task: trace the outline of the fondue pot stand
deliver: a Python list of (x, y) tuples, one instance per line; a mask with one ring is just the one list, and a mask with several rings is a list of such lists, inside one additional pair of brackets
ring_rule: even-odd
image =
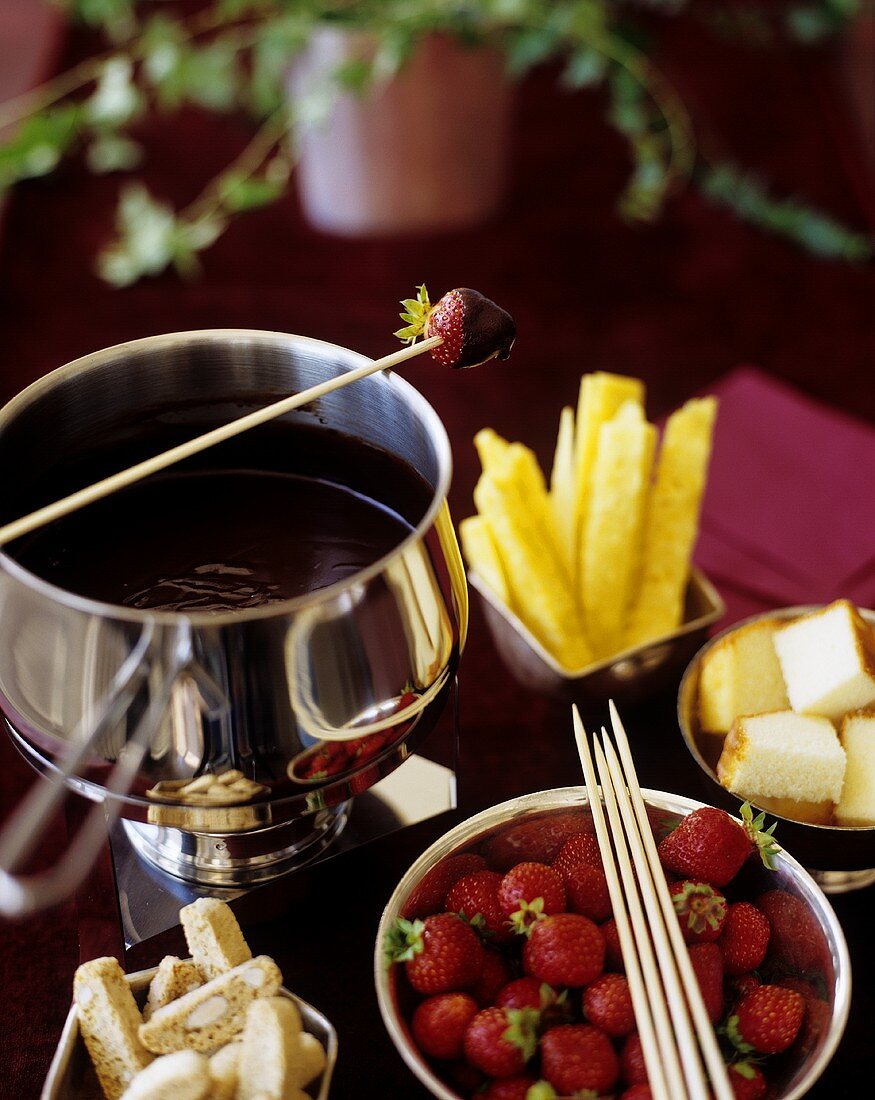
[[(335, 391), (282, 420), (332, 431), (381, 450), (416, 473), (424, 484), (421, 514), (406, 517), (411, 529), (387, 555), (343, 580), (288, 601), (219, 613), (149, 611), (95, 601), (49, 583), (0, 550), (0, 705), (14, 740), (29, 760), (60, 785), (99, 802), (55, 869), (29, 877), (12, 874), (35, 845), (34, 827), (47, 819), (59, 796), (50, 784), (39, 784), (0, 842), (0, 912), (23, 914), (71, 891), (106, 838), (107, 823), (120, 816), (136, 850), (164, 870), (198, 884), (241, 886), (278, 874), (322, 849), (343, 826), (349, 801), (403, 763), (434, 726), (450, 693), (467, 627), (466, 579), (446, 503), (451, 473), (450, 446), (442, 423), (424, 398), (402, 378), (383, 372)], [(0, 410), (0, 463), (17, 477), (0, 504), (3, 522), (80, 486), (64, 481), (77, 461), (94, 481), (118, 470), (120, 449), (138, 459), (157, 452), (170, 427), (177, 442), (368, 362), (358, 353), (304, 337), (248, 330), (210, 330), (145, 338), (86, 356), (43, 377)], [(356, 489), (355, 469), (341, 472), (335, 479)], [(113, 531), (94, 530), (94, 540), (112, 539)], [(350, 752), (331, 752), (341, 742)]]

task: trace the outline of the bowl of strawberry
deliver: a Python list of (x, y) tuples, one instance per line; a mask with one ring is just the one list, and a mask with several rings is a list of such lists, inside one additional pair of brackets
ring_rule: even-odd
[[(442, 1100), (539, 1100), (575, 1096), (647, 1100), (650, 1093), (602, 862), (584, 789), (563, 788), (528, 795), (493, 807), (459, 824), (423, 853), (398, 884), (381, 917), (375, 953), (375, 982), (383, 1021), (403, 1060), (432, 1094)], [(683, 797), (644, 790), (648, 814), (692, 963), (738, 1100), (792, 1100), (805, 1094), (824, 1070), (844, 1031), (850, 1000), (850, 967), (846, 944), (836, 916), (815, 882), (746, 808), (741, 819)]]

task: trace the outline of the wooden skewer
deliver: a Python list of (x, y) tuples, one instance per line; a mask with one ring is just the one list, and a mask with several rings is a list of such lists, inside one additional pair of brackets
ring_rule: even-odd
[[(584, 774), (589, 802), (601, 854), (624, 961), (636, 1021), (641, 1039), (643, 1055), (654, 1100), (674, 1100), (668, 1086), (642, 971), (618, 874), (591, 755), (584, 728), (577, 707), (573, 706), (573, 718), (577, 747)], [(658, 981), (653, 991), (659, 995)]]
[[(594, 747), (602, 786), (611, 788), (611, 797), (618, 812), (614, 823), (616, 841), (619, 829), (625, 831), (628, 847), (623, 845), (621, 859), (628, 868), (628, 874), (635, 879), (629, 861), (630, 853), (647, 913), (647, 923), (659, 961), (659, 971), (665, 991), (672, 1023), (665, 1020), (670, 1032), (674, 1034), (681, 1057), (685, 1082), (684, 1094), (695, 1100), (708, 1100), (708, 1090), (694, 1032), (679, 981), (677, 966), (656, 895), (656, 888), (643, 849), (623, 777), (614, 751), (603, 728), (604, 753), (596, 741)], [(677, 926), (677, 918), (672, 911), (672, 919)]]
[(636, 881), (625, 840), (617, 798), (599, 741), (594, 738), (593, 751), (618, 862), (639, 956), (643, 968), (662, 1060), (666, 1071), (672, 1100), (706, 1100), (706, 1094), (700, 1094), (690, 1087), (689, 1079), (682, 1068), (679, 1053), (683, 1058), (684, 1036), (675, 1029), (666, 1007), (669, 990), (666, 973), (661, 961), (657, 962), (651, 937), (652, 931), (645, 916), (638, 891), (644, 887)]
[(435, 336), (401, 349), (387, 356), (340, 375), (250, 413), (132, 466), (0, 527), (0, 546), (183, 460), (292, 410), (377, 372), (391, 368), (409, 359), (429, 351), (443, 343), (443, 337)]
[(662, 915), (662, 927), (667, 932), (671, 950), (675, 960), (712, 1086), (718, 1100), (733, 1100), (734, 1094), (712, 1025), (709, 1019), (702, 995), (676, 915), (672, 899), (665, 880), (626, 734), (615, 704), (611, 700), (609, 706), (613, 731), (625, 771), (624, 792), (631, 801), (639, 837), (643, 844), (645, 859), (643, 867), (638, 870), (640, 882), (646, 876), (654, 888), (654, 896)]

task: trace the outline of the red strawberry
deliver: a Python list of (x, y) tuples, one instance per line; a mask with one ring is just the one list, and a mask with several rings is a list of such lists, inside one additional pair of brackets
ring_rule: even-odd
[(571, 837), (591, 830), (591, 821), (579, 812), (564, 812), (540, 817), (507, 827), (493, 836), (486, 844), (484, 852), (490, 866), (505, 871), (522, 861), (532, 861), (550, 864), (558, 855), (565, 842)]
[(552, 986), (533, 977), (527, 976), (508, 983), (497, 995), (495, 1003), (501, 1007), (510, 1008), (529, 1008), (539, 1012), (541, 1030), (561, 1024), (570, 1022), (571, 1014), (567, 991), (557, 992)]
[(484, 964), (480, 979), (470, 990), (471, 994), (482, 1008), (494, 1003), (497, 992), (511, 980), (511, 971), (503, 956), (496, 951), (487, 949), (484, 953)]
[(425, 921), (408, 921), (400, 917), (387, 934), (384, 951), (388, 961), (404, 961), (407, 977), (414, 989), (423, 994), (432, 994), (469, 989), (476, 984), (482, 973), (484, 962), (484, 949), (476, 933), (471, 927), (454, 914), (442, 913), (428, 917)]
[(603, 970), (605, 947), (604, 939), (597, 925), (579, 914), (561, 913), (543, 918), (535, 923), (523, 951), (523, 964), (526, 972), (554, 986), (584, 987), (595, 979)]
[(620, 1038), (632, 1033), (636, 1027), (635, 1016), (627, 980), (623, 975), (606, 972), (584, 989), (583, 1000), (583, 1011), (588, 1020), (602, 1029), (613, 1038)]
[(502, 879), (498, 888), (498, 900), (502, 910), (519, 932), (527, 931), (533, 923), (548, 915), (563, 912), (566, 906), (565, 888), (560, 875), (548, 865), (534, 862), (523, 862), (510, 869)]
[(750, 1062), (745, 1061), (734, 1064), (728, 1067), (728, 1074), (729, 1082), (733, 1090), (736, 1100), (761, 1100), (766, 1095), (768, 1084), (761, 1070)]
[(553, 866), (564, 878), (571, 869), (581, 864), (602, 868), (602, 860), (598, 842), (594, 834), (582, 833), (572, 837), (565, 843), (553, 862)]
[(798, 992), (781, 986), (763, 985), (743, 997), (727, 1023), (727, 1034), (734, 1045), (743, 1053), (754, 1051), (766, 1054), (780, 1053), (791, 1045), (799, 1032), (805, 1012), (805, 1000)]
[(462, 1056), (464, 1034), (468, 1025), (478, 1011), (478, 1005), (472, 997), (463, 993), (443, 993), (429, 998), (418, 1005), (412, 1019), (412, 1031), (417, 1044), (422, 1052), (437, 1059), (453, 1059)]
[(760, 966), (765, 956), (770, 936), (770, 925), (766, 916), (752, 904), (742, 901), (730, 905), (727, 910), (719, 945), (723, 956), (725, 973), (730, 976), (739, 976)]
[(624, 972), (625, 968), (616, 921), (612, 918), (600, 925), (606, 944), (606, 966), (613, 971)]
[(780, 984), (786, 988), (796, 991), (803, 997), (806, 1005), (805, 1015), (798, 1039), (798, 1045), (802, 1051), (810, 1051), (816, 1046), (831, 1020), (830, 1006), (812, 984), (797, 978), (781, 979)]
[(639, 1083), (632, 1086), (624, 1091), (620, 1096), (620, 1100), (653, 1100), (650, 1086), (646, 1083)]
[(603, 921), (611, 916), (612, 906), (605, 873), (601, 868), (584, 864), (580, 864), (570, 869), (565, 876), (565, 885), (569, 910), (582, 914), (597, 922)]
[(560, 1095), (565, 1096), (585, 1090), (591, 1090), (599, 1095), (612, 1092), (619, 1076), (619, 1061), (609, 1038), (600, 1028), (586, 1024), (556, 1026), (545, 1033), (541, 1041), (542, 1076)]
[(753, 818), (749, 804), (745, 803), (740, 811), (745, 825), (740, 824), (722, 810), (711, 807), (702, 807), (685, 816), (675, 830), (665, 837), (658, 847), (659, 857), (664, 867), (676, 874), (705, 881), (723, 887), (733, 879), (750, 854), (757, 848), (765, 865), (772, 868), (775, 846), (770, 834), (775, 825), (763, 833), (764, 815)]
[(516, 336), (515, 324), (509, 314), (477, 291), (467, 288), (458, 288), (446, 293), (432, 308), (425, 285), (421, 285), (418, 289), (417, 298), (402, 301), (405, 310), (400, 317), (408, 324), (394, 334), (403, 341), (413, 343), (421, 336), (429, 337), (437, 335), (443, 337), (444, 343), (431, 351), (432, 357), (443, 364), (456, 368), (474, 367), (494, 357), (503, 360), (508, 358)]
[(455, 912), (467, 920), (490, 941), (495, 943), (506, 942), (513, 938), (514, 932), (500, 904), (498, 890), (503, 878), (498, 873), (488, 870), (480, 870), (463, 876), (450, 889), (446, 896), (445, 907), (448, 911)]
[(698, 980), (707, 1012), (712, 1023), (716, 1023), (723, 1015), (723, 960), (719, 947), (715, 944), (706, 943), (689, 947), (689, 954), (692, 966)]
[(755, 905), (768, 919), (771, 929), (769, 957), (771, 961), (796, 971), (817, 971), (829, 974), (831, 966), (828, 947), (822, 931), (812, 912), (800, 898), (778, 889), (766, 892), (755, 899)]
[(648, 1084), (648, 1075), (644, 1059), (642, 1043), (639, 1034), (636, 1032), (627, 1037), (622, 1047), (620, 1059), (622, 1076), (628, 1085), (643, 1084)]
[(401, 916), (409, 920), (425, 917), (443, 910), (446, 896), (449, 890), (459, 878), (467, 874), (486, 868), (486, 861), (482, 856), (471, 853), (464, 853), (459, 855), (449, 856), (430, 869), (416, 885), (402, 907)]
[(527, 1100), (530, 1089), (537, 1084), (536, 1078), (526, 1075), (493, 1080), (483, 1093), (478, 1093), (477, 1100)]
[(527, 976), (511, 981), (499, 990), (495, 998), (495, 1004), (500, 1007), (511, 1008), (532, 1008), (539, 1011), (548, 1003), (552, 1003), (556, 998), (555, 993), (549, 985), (532, 976)]
[(477, 1068), (492, 1077), (509, 1077), (520, 1073), (534, 1054), (537, 1043), (536, 1031), (537, 1013), (529, 1009), (506, 1009), (493, 1006), (482, 1010), (475, 1015), (469, 1024), (464, 1037), (464, 1051), (466, 1059)]
[(684, 880), (671, 884), (670, 890), (675, 910), (678, 916), (685, 942), (690, 943), (703, 943), (715, 941), (720, 935), (727, 912), (726, 898), (707, 883), (688, 880)]

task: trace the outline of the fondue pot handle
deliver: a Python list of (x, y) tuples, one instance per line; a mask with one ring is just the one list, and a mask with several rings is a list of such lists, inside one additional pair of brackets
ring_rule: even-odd
[(0, 916), (17, 919), (54, 905), (71, 894), (86, 876), (107, 839), (107, 831), (121, 810), (121, 799), (129, 790), (170, 701), (172, 689), (180, 673), (192, 662), (191, 633), (187, 624), (179, 626), (172, 637), (168, 665), (132, 735), (127, 740), (105, 785), (107, 797), (92, 808), (67, 849), (61, 854), (53, 867), (30, 875), (15, 875), (15, 869), (34, 851), (52, 821), (52, 817), (66, 793), (66, 783), (86, 763), (99, 739), (120, 722), (149, 675), (155, 636), (154, 624), (149, 622), (117, 672), (95, 712), (82, 720), (68, 751), (46, 782), (38, 781), (0, 833)]

